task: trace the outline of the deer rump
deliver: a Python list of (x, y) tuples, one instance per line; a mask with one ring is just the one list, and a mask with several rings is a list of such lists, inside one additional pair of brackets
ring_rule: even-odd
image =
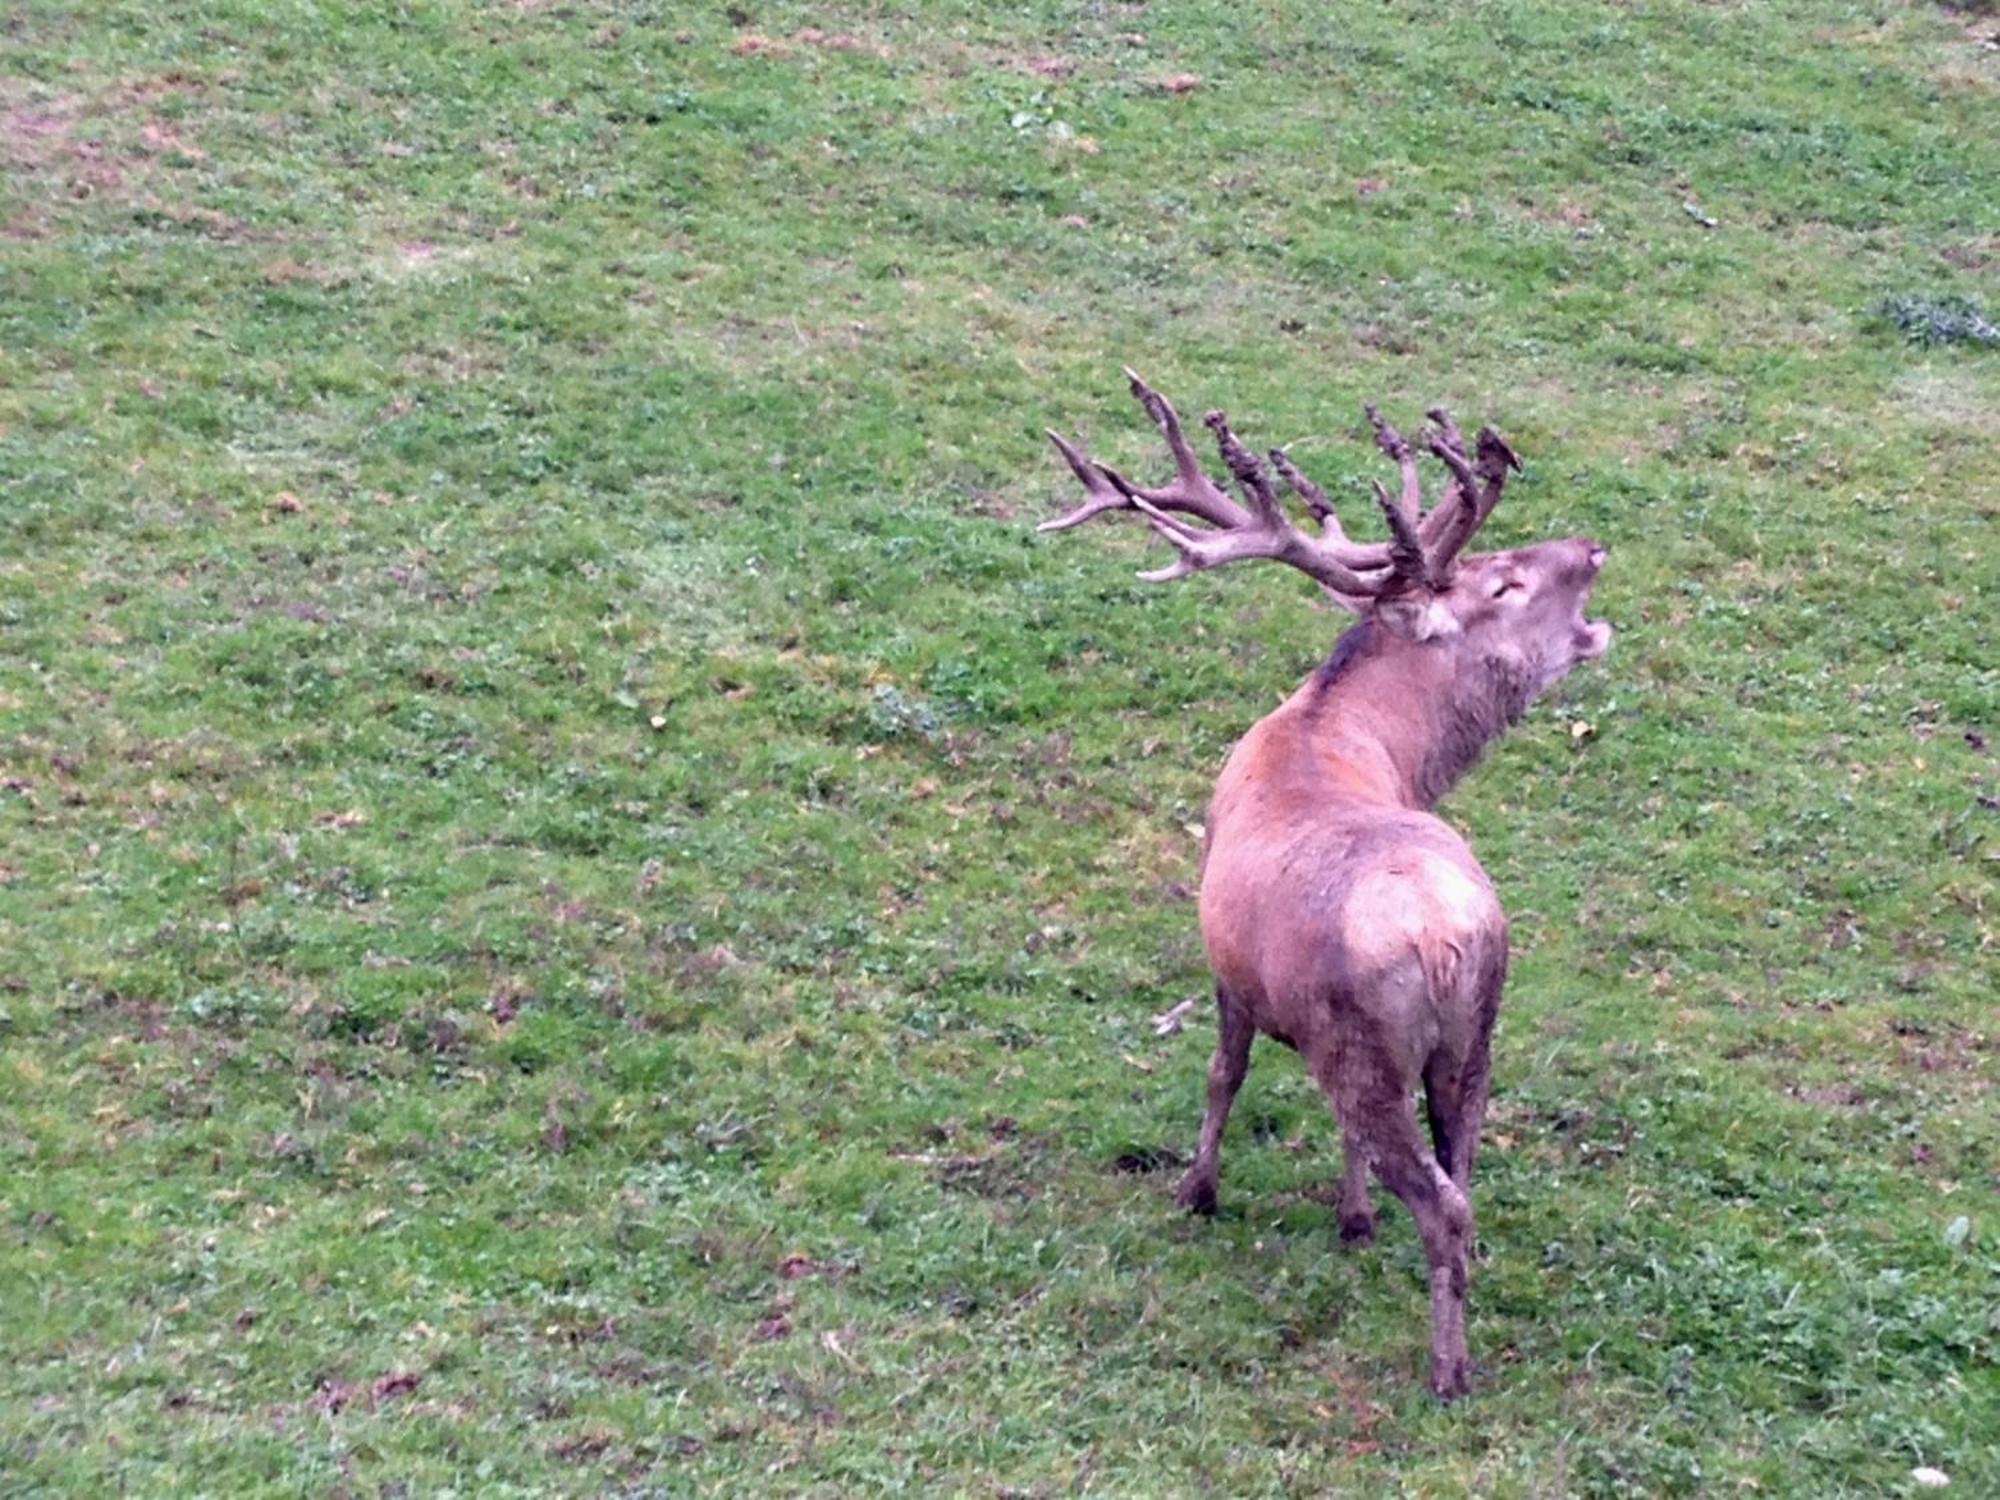
[(1465, 984), (1504, 971), (1508, 925), (1490, 882), (1459, 836), (1435, 818), (1356, 819), (1356, 826), (1313, 827), (1269, 843), (1253, 834), (1212, 847), (1202, 880), (1201, 929), (1218, 989), (1246, 1009), (1254, 1028), (1310, 1058), (1357, 1025), (1391, 1046), (1400, 1076), (1414, 1078), (1440, 1049), (1463, 1058), (1478, 1036), (1477, 1014), (1458, 1002)]
[[(1216, 982), (1218, 1029), (1199, 1144), (1176, 1198), (1197, 1213), (1216, 1210), (1221, 1136), (1259, 1031), (1297, 1049), (1334, 1109), (1346, 1158), (1336, 1212), (1343, 1240), (1364, 1242), (1374, 1234), (1369, 1171), (1409, 1207), (1423, 1242), (1431, 1278), (1431, 1389), (1445, 1399), (1466, 1393), (1471, 1379), (1463, 1323), (1471, 1238), (1470, 1171), (1487, 1097), (1491, 1040), (1507, 969), (1507, 922), (1493, 887), (1465, 841), (1429, 809), (1540, 690), (1608, 647), (1611, 627), (1582, 614), (1605, 549), (1581, 536), (1480, 555), (1462, 550), (1492, 512), (1518, 459), (1498, 433), (1482, 428), (1471, 452), (1447, 412), (1433, 407), (1426, 445), (1450, 477), (1428, 512), (1412, 446), (1371, 407), (1365, 410), (1378, 447), (1399, 465), (1400, 491), (1373, 487), (1391, 538), (1375, 544), (1350, 540), (1323, 493), (1277, 449), (1268, 458), (1317, 525), (1309, 532), (1287, 515), (1264, 464), (1238, 441), (1219, 410), (1204, 419), (1246, 503), (1240, 504), (1201, 469), (1167, 400), (1128, 370), (1133, 392), (1165, 438), (1176, 472), (1164, 486), (1141, 488), (1054, 432), (1049, 435), (1085, 488), (1084, 503), (1040, 528), (1059, 531), (1101, 514), (1133, 510), (1177, 553), (1174, 563), (1140, 576), (1157, 582), (1248, 559), (1280, 562), (1312, 577), (1334, 603), (1360, 617), (1322, 668), (1239, 742), (1220, 775), (1207, 817), (1200, 906), (1202, 934)], [(1422, 1087), (1428, 1133), (1412, 1108)]]

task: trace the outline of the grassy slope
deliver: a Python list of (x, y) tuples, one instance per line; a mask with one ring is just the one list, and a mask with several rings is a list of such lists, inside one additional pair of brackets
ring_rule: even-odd
[[(1994, 961), (1996, 654), (1994, 356), (1905, 346), (1863, 316), (1887, 292), (1992, 292), (1996, 60), (1967, 18), (1921, 5), (773, 5), (179, 4), (25, 2), (0, 28), (0, 775), (0, 1483), (51, 1492), (521, 1490), (1383, 1493), (1894, 1493), (1926, 1462), (1971, 1494), (2000, 1489)], [(1353, 431), (1362, 398), (1497, 419), (1531, 461), (1493, 540), (1588, 529), (1615, 549), (1599, 598), (1623, 632), (1452, 799), (1517, 916), (1517, 957), (1478, 1192), (1477, 1398), (1443, 1411), (1422, 1394), (1421, 1254), (1400, 1211), (1367, 1255), (1335, 1248), (1330, 1121), (1291, 1058), (1261, 1051), (1226, 1147), (1223, 1217), (1182, 1221), (1155, 1162), (1193, 1135), (1207, 1026), (1156, 1040), (1146, 1018), (1201, 987), (1189, 832), (1226, 746), (1324, 650), (1337, 624), (1283, 576), (1137, 585), (1135, 531), (1031, 537), (1062, 484), (1038, 428), (1080, 428), (1105, 457), (1156, 464), (1120, 362), (1299, 455), (1340, 495), (1375, 468)]]

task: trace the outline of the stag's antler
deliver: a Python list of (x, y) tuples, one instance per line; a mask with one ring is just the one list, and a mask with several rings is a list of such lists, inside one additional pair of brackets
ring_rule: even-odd
[[(1246, 510), (1204, 472), (1191, 451), (1172, 405), (1128, 368), (1132, 391), (1160, 429), (1175, 463), (1175, 478), (1157, 489), (1140, 488), (1051, 430), (1049, 436), (1084, 486), (1084, 504), (1039, 526), (1042, 531), (1065, 529), (1109, 510), (1135, 509), (1179, 554), (1174, 564), (1139, 575), (1150, 581), (1164, 581), (1232, 562), (1265, 557), (1307, 573), (1346, 603), (1416, 587), (1442, 587), (1448, 580), (1455, 557), (1498, 502), (1508, 468), (1519, 469), (1520, 462), (1492, 428), (1480, 429), (1475, 462), (1467, 459), (1460, 433), (1443, 407), (1432, 408), (1426, 444), (1454, 477), (1436, 507), (1424, 514), (1420, 479), (1412, 446), (1370, 406), (1364, 409), (1381, 450), (1399, 464), (1401, 491), (1394, 499), (1379, 482), (1374, 489), (1393, 536), (1388, 543), (1357, 544), (1346, 537), (1324, 492), (1298, 470), (1281, 449), (1270, 450), (1271, 465), (1310, 510), (1321, 531), (1315, 538), (1288, 518), (1263, 463), (1237, 439), (1220, 410), (1208, 413), (1203, 422), (1214, 432), (1222, 460), (1250, 503)], [(1192, 515), (1206, 526), (1178, 519)]]
[(1385, 561), (1395, 563), (1379, 546), (1357, 546), (1335, 532), (1315, 538), (1300, 530), (1286, 515), (1261, 461), (1239, 442), (1220, 410), (1208, 412), (1203, 421), (1215, 434), (1223, 460), (1252, 504), (1244, 524), (1204, 531), (1173, 518), (1139, 494), (1134, 501), (1156, 531), (1181, 554), (1171, 566), (1139, 575), (1149, 581), (1166, 581), (1200, 570), (1250, 558), (1268, 558), (1296, 567), (1338, 594), (1359, 596), (1382, 592), (1387, 580), (1366, 576), (1362, 569), (1379, 569)]

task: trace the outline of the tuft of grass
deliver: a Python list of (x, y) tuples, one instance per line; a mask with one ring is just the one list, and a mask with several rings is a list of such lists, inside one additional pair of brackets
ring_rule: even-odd
[(1900, 294), (1886, 298), (1876, 306), (1876, 314), (1912, 342), (1928, 346), (1962, 342), (1983, 345), (2000, 344), (2000, 328), (1968, 297), (1953, 295)]

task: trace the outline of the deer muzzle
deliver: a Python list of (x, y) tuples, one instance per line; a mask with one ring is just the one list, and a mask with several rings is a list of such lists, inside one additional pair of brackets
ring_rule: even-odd
[[(1583, 602), (1587, 600), (1589, 587), (1587, 582), (1574, 622), (1575, 648), (1580, 661), (1601, 657), (1608, 650), (1614, 629), (1607, 621), (1587, 619), (1583, 613)], [(1607, 549), (1597, 542), (1585, 539), (1585, 565), (1592, 583), (1608, 557)]]

